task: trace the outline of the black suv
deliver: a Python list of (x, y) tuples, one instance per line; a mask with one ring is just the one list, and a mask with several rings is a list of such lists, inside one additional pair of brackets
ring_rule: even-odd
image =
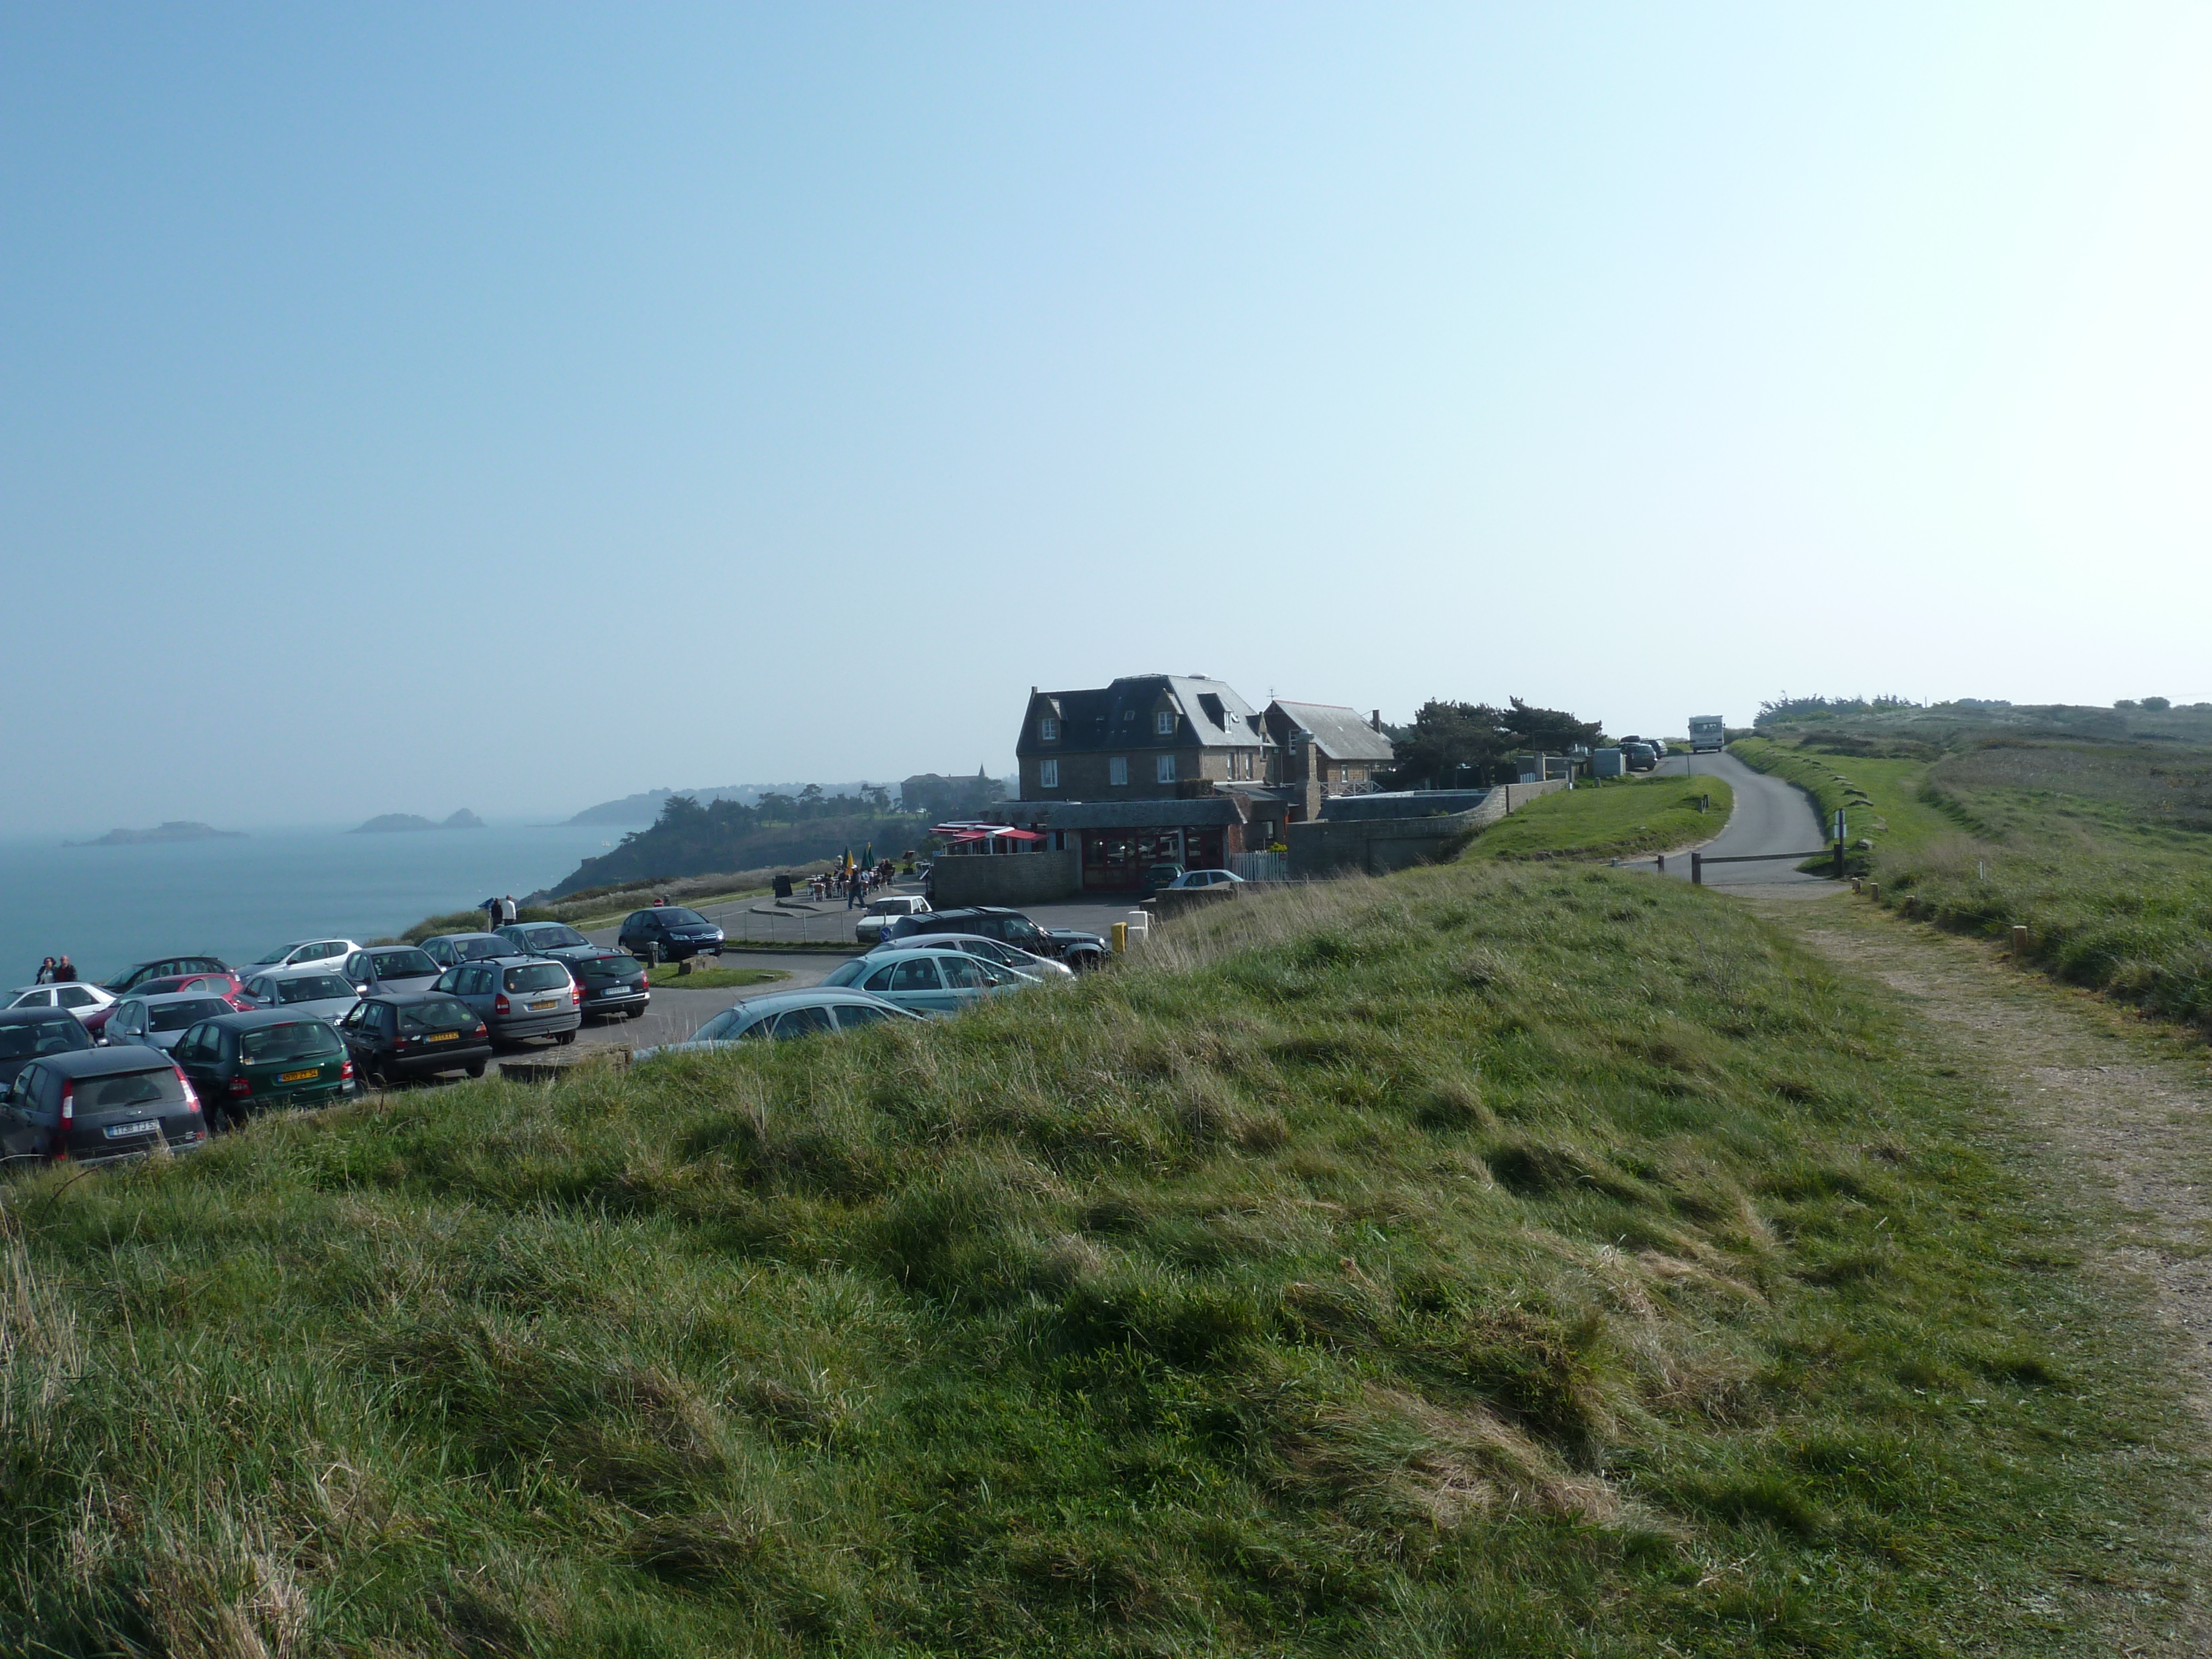
[(164, 1141), (173, 1153), (196, 1148), (205, 1141), (207, 1131), (200, 1102), (168, 1055), (154, 1048), (119, 1046), (35, 1057), (19, 1072), (0, 1105), (0, 1153), (10, 1160), (70, 1160), (87, 1165), (144, 1155)]
[(633, 912), (623, 923), (617, 939), (623, 949), (650, 963), (677, 963), (702, 953), (720, 957), (725, 937), (723, 930), (695, 911), (683, 907), (665, 905)]
[(1106, 953), (1105, 941), (1097, 935), (1070, 929), (1042, 927), (1020, 912), (1000, 907), (975, 907), (928, 912), (895, 918), (884, 930), (881, 941), (885, 944), (935, 933), (959, 933), (990, 938), (1037, 955), (1060, 960), (1077, 971), (1103, 964)]

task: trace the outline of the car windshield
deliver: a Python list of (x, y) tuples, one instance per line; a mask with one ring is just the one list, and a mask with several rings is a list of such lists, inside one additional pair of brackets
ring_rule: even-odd
[(504, 977), (505, 988), (511, 992), (535, 992), (568, 988), (570, 981), (566, 969), (558, 963), (542, 962), (507, 969)]
[(684, 927), (707, 927), (711, 926), (703, 916), (694, 911), (682, 907), (663, 906), (655, 909), (653, 914), (658, 916), (665, 925)]
[(871, 964), (867, 958), (862, 957), (850, 961), (842, 965), (825, 977), (822, 983), (830, 987), (846, 987), (851, 985), (870, 969)]
[(448, 947), (459, 960), (471, 961), (509, 952), (513, 949), (511, 942), (495, 936), (479, 936), (449, 941)]
[(372, 957), (378, 975), (384, 978), (434, 975), (441, 971), (439, 966), (427, 953), (418, 950), (378, 951)]
[(20, 1060), (37, 1056), (91, 1048), (94, 1042), (81, 1022), (73, 1017), (57, 1017), (45, 1019), (0, 1024), (0, 1061)]
[(472, 1031), (477, 1023), (477, 1016), (469, 1006), (454, 998), (439, 997), (399, 1009), (399, 1030), (403, 1036), (417, 1036), (451, 1031)]
[(249, 1030), (240, 1037), (240, 1056), (242, 1063), (260, 1064), (335, 1057), (343, 1048), (337, 1033), (319, 1020), (303, 1020)]
[(167, 1031), (181, 1030), (203, 1019), (216, 1018), (231, 1012), (231, 1006), (219, 999), (197, 999), (155, 1006), (150, 1010), (148, 1029), (154, 1031)]
[(531, 948), (542, 950), (589, 945), (588, 939), (579, 932), (563, 924), (543, 923), (531, 925), (517, 930)]
[(276, 981), (277, 1000), (288, 1004), (352, 997), (353, 987), (336, 975), (321, 974), (306, 975)]
[(183, 1100), (183, 1086), (174, 1069), (165, 1066), (161, 1069), (77, 1080), (73, 1090), (77, 1115), (149, 1103), (179, 1103)]

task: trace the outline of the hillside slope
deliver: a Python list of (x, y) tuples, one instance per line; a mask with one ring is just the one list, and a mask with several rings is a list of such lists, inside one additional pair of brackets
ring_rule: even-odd
[[(1852, 988), (1717, 895), (1607, 871), (1467, 864), (1227, 905), (1160, 933), (1148, 961), (924, 1028), (660, 1063), (538, 1091), (491, 1082), (402, 1095), (254, 1130), (173, 1165), (9, 1188), (0, 1387), (7, 1436), (0, 1626), (46, 1651), (658, 1654), (920, 1653), (1798, 1654), (2093, 1651), (2173, 1578), (2140, 1544), (2183, 1512), (2180, 1409), (2140, 1352), (2166, 1340), (2078, 1273), (2079, 1228), (2027, 1205), (2007, 1123), (1875, 993)], [(2124, 1600), (2099, 1583), (2113, 1538), (2130, 1539)]]

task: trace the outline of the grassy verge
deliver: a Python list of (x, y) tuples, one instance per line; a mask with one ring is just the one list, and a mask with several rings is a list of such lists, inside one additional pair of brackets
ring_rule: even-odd
[(684, 975), (672, 966), (664, 966), (652, 969), (652, 981), (657, 988), (702, 990), (740, 988), (777, 981), (791, 976), (786, 970), (759, 968), (704, 968)]
[(543, 1090), (484, 1081), (264, 1124), (187, 1159), (75, 1181), (47, 1173), (9, 1188), (0, 1313), (0, 1413), (7, 1426), (0, 1622), (27, 1651), (1027, 1654), (2022, 1654), (2108, 1650), (2098, 1579), (2118, 1537), (2154, 1606), (2160, 1582), (2133, 1540), (2176, 1524), (2191, 1498), (2155, 1327), (2075, 1271), (2084, 1229), (2026, 1206), (1999, 1116), (1876, 992), (1841, 981), (1724, 899), (1607, 872), (1459, 864), (1218, 906), (1158, 935), (1143, 962), (935, 1025), (666, 1060)]
[[(1486, 828), (1471, 842), (1466, 855), (1479, 860), (1535, 860), (1622, 857), (1664, 851), (1711, 839), (1720, 832), (1734, 804), (1730, 787), (1717, 777), (1624, 779), (1579, 784), (1575, 789), (1546, 795)], [(1706, 799), (1709, 811), (1698, 811), (1700, 798)]]

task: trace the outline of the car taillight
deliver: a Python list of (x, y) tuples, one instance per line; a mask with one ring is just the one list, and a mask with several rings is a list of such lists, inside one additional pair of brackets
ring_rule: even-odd
[(503, 1016), (510, 1013), (511, 1006), (508, 998), (503, 992), (496, 994), (494, 1011), (495, 1014)]
[(54, 1156), (58, 1159), (67, 1159), (69, 1139), (73, 1128), (74, 1111), (74, 1080), (65, 1080), (61, 1096)]
[(227, 1086), (228, 1094), (237, 1097), (244, 1097), (251, 1094), (251, 1083), (245, 1076), (236, 1076), (228, 1080)]
[(179, 1068), (173, 1066), (183, 1092), (188, 1112), (198, 1115), (201, 1110), (201, 1104), (196, 1092), (190, 1081)]
[(580, 1006), (582, 995), (581, 988), (572, 981), (571, 992), (572, 1006)]
[(355, 1070), (351, 1060), (348, 1060), (342, 1064), (341, 1081), (353, 1079), (355, 1073)]
[(483, 1023), (480, 1022), (471, 1035), (477, 1038), (483, 1038), (488, 1036), (488, 1028)]

